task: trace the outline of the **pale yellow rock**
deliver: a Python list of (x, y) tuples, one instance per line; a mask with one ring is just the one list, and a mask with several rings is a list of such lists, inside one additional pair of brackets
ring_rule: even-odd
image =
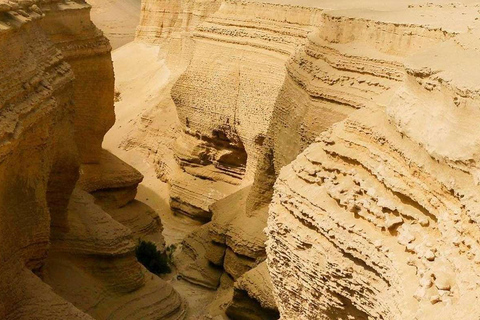
[[(180, 275), (192, 282), (219, 289), (211, 304), (192, 297), (194, 291), (184, 280), (168, 280), (183, 290), (198, 309), (188, 315), (202, 319), (271, 319), (279, 316), (283, 319), (478, 319), (480, 246), (478, 225), (480, 172), (479, 97), (480, 90), (478, 5), (474, 1), (374, 0), (271, 0), (245, 1), (223, 0), (144, 0), (136, 40), (116, 51), (118, 124), (107, 138), (106, 149), (121, 151), (133, 165), (155, 171), (159, 179), (169, 183), (154, 191), (144, 187), (143, 197), (203, 222), (212, 221), (187, 235), (175, 261)], [(161, 250), (165, 245), (157, 213), (134, 198), (143, 175), (101, 148), (104, 135), (113, 124), (114, 83), (110, 44), (89, 19), (90, 6), (82, 1), (44, 1), (0, 1), (0, 281), (0, 318), (13, 319), (35, 317), (47, 319), (180, 319), (186, 315), (185, 303), (171, 285), (148, 273), (135, 260), (133, 253), (136, 238), (154, 241)], [(126, 19), (118, 26), (106, 24), (108, 37), (137, 19), (122, 7), (122, 2), (94, 4), (98, 9), (110, 7)], [(184, 225), (169, 227), (168, 234), (184, 229)], [(132, 9), (133, 1), (123, 1)]]
[[(283, 318), (307, 319), (340, 317), (398, 319), (474, 319), (478, 312), (473, 305), (477, 292), (469, 283), (477, 283), (478, 271), (472, 252), (477, 251), (477, 224), (478, 189), (475, 176), (475, 136), (466, 122), (475, 119), (475, 111), (461, 114), (478, 103), (475, 69), (460, 66), (479, 55), (477, 33), (462, 34), (406, 59), (405, 66), (405, 80), (400, 87), (326, 131), (294, 161), (283, 169), (276, 183), (273, 201), (270, 207), (267, 248), (267, 256), (279, 309)], [(314, 302), (315, 308), (300, 307)], [(327, 178), (317, 179), (311, 176), (312, 171), (318, 176)], [(449, 20), (445, 20), (445, 29), (449, 28)], [(391, 204), (385, 207), (385, 198)]]
[(245, 291), (253, 299), (257, 300), (260, 304), (262, 308), (267, 309), (273, 311), (277, 310), (277, 308), (273, 293), (273, 288), (270, 276), (266, 262), (262, 262), (256, 267), (244, 274), (235, 284), (235, 289)]

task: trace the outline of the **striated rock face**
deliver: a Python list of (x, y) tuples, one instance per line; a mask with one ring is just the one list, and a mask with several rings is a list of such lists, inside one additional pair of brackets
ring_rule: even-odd
[[(226, 270), (228, 261), (244, 261), (245, 271), (256, 265), (239, 258), (243, 256), (259, 261), (265, 258), (264, 248), (265, 238), (263, 231), (266, 223), (273, 184), (281, 168), (289, 163), (314, 140), (316, 136), (358, 109), (364, 108), (371, 100), (387, 91), (399, 86), (403, 77), (403, 62), (406, 56), (445, 40), (453, 35), (454, 31), (447, 32), (439, 28), (420, 30), (413, 25), (391, 21), (391, 13), (382, 13), (375, 16), (371, 11), (366, 11), (363, 16), (355, 12), (324, 10), (304, 7), (298, 9), (304, 20), (310, 14), (311, 32), (306, 40), (286, 62), (286, 74), (281, 86), (275, 94), (271, 115), (265, 118), (267, 125), (262, 134), (264, 138), (254, 158), (254, 179), (252, 187), (243, 189), (215, 203), (211, 208), (213, 219), (211, 230), (212, 240), (226, 245), (231, 249), (230, 258), (234, 253), (238, 255), (237, 259), (226, 259), (224, 263)], [(373, 15), (378, 20), (371, 20)], [(198, 99), (198, 93), (193, 99)]]
[[(45, 16), (40, 22), (50, 39), (61, 51), (64, 57), (65, 61), (69, 63), (75, 75), (74, 95), (75, 103), (75, 141), (80, 153), (81, 163), (95, 163), (100, 161), (102, 138), (115, 121), (113, 106), (113, 93), (114, 83), (113, 68), (110, 54), (111, 48), (109, 42), (91, 21), (89, 16), (90, 6), (83, 2), (79, 2), (66, 5), (47, 4), (41, 6)], [(101, 73), (102, 77), (97, 77), (92, 82), (92, 75)]]
[(142, 14), (139, 26), (137, 27), (136, 38), (145, 41), (153, 43), (159, 43), (163, 40), (174, 41), (178, 41), (187, 40), (181, 38), (192, 32), (199, 23), (206, 17), (217, 10), (221, 4), (221, 0), (186, 0), (176, 1), (160, 0), (148, 1), (144, 0), (142, 3)]
[[(125, 93), (126, 117), (139, 107), (139, 114), (133, 125), (123, 122), (131, 131), (121, 144), (123, 149), (140, 148), (156, 168), (159, 178), (169, 183), (171, 209), (207, 223), (186, 237), (175, 258), (179, 274), (186, 280), (215, 290), (220, 284), (220, 296), (208, 309), (227, 306), (226, 314), (233, 319), (363, 319), (478, 319), (478, 232), (476, 223), (478, 178), (478, 78), (478, 5), (441, 1), (309, 1), (269, 0), (255, 1), (212, 0), (150, 1), (143, 2), (141, 23), (137, 30), (137, 42), (119, 52), (119, 59), (136, 61), (135, 81), (120, 83), (121, 89), (139, 96), (134, 100)], [(72, 200), (63, 190), (51, 189), (49, 203), (61, 203), (56, 210), (70, 213), (58, 221), (43, 276), (56, 292), (97, 318), (113, 315), (117, 318), (182, 315), (180, 298), (166, 284), (151, 280), (132, 259), (132, 243), (126, 225), (136, 237), (152, 239), (162, 248), (161, 226), (149, 210), (133, 200), (142, 175), (99, 148), (80, 148), (83, 173)], [(95, 242), (87, 242), (89, 220), (109, 226), (116, 235), (93, 229)], [(81, 115), (75, 119), (82, 142), (98, 146), (98, 141), (83, 133)], [(63, 272), (85, 286), (63, 288), (59, 276)], [(57, 175), (76, 181), (75, 170), (68, 175), (59, 173), (70, 168), (58, 160)], [(92, 275), (99, 260), (105, 275), (96, 283)], [(127, 301), (136, 293), (143, 304), (140, 311)], [(93, 123), (100, 133), (109, 128), (108, 122)], [(157, 297), (156, 305), (169, 305), (167, 309), (156, 310), (149, 301)], [(97, 37), (92, 30), (79, 33), (90, 39)], [(89, 207), (90, 215), (80, 215), (78, 207)], [(69, 244), (74, 249), (71, 257), (65, 253)], [(98, 44), (100, 56), (109, 50)], [(103, 269), (117, 270), (115, 278)], [(80, 188), (93, 194), (94, 199), (81, 192)]]
[(209, 224), (205, 224), (187, 236), (182, 242), (179, 252), (175, 256), (175, 265), (178, 269), (178, 273), (184, 278), (190, 282), (212, 289), (217, 289), (220, 284), (220, 279), (222, 275), (222, 270), (209, 262), (207, 255), (219, 256), (219, 259), (223, 260), (224, 251), (223, 248), (216, 246), (209, 240), (208, 236)]
[[(369, 9), (356, 11), (326, 10), (321, 15), (321, 25), (309, 34), (307, 44), (301, 47), (287, 62), (287, 75), (278, 96), (269, 126), (265, 146), (250, 197), (251, 210), (269, 203), (273, 184), (281, 168), (289, 163), (319, 135), (333, 124), (344, 119), (355, 110), (363, 108), (371, 100), (385, 92), (398, 86), (403, 77), (403, 62), (406, 56), (452, 37), (458, 29), (443, 29), (436, 26), (421, 28), (409, 21), (404, 22), (392, 12), (377, 12)], [(409, 19), (419, 18), (424, 12), (412, 10), (404, 15), (410, 15)], [(438, 23), (434, 12), (423, 19)]]
[[(434, 29), (418, 24), (414, 33), (429, 37), (416, 37), (409, 42), (409, 49), (401, 46), (401, 51), (408, 56), (403, 61), (402, 84), (334, 126), (322, 135), (290, 164), (283, 168), (277, 181), (268, 219), (267, 259), (281, 316), (286, 319), (474, 319), (478, 313), (473, 304), (478, 295), (478, 226), (476, 221), (478, 183), (476, 172), (476, 134), (471, 131), (470, 120), (475, 122), (478, 84), (475, 67), (465, 67), (478, 58), (478, 32), (467, 32), (466, 25), (475, 26), (469, 15), (475, 8), (461, 5), (422, 9), (424, 15), (441, 21)], [(461, 13), (466, 17), (453, 33), (448, 17)], [(403, 14), (407, 18), (419, 8), (413, 6)], [(417, 39), (423, 50), (416, 50)]]
[[(18, 2), (0, 2), (0, 205), (0, 314), (2, 319), (177, 319), (184, 316), (184, 306), (179, 296), (168, 284), (147, 272), (134, 258), (134, 236), (152, 238), (163, 247), (158, 218), (138, 212), (136, 217), (126, 218), (117, 211), (135, 204), (132, 200), (142, 176), (135, 170), (101, 149), (103, 135), (113, 123), (113, 74), (109, 43), (89, 20), (89, 6), (84, 2), (46, 2), (22, 1)], [(105, 210), (118, 213), (114, 220)], [(96, 199), (84, 190), (92, 192)], [(81, 182), (76, 184), (81, 174)]]
[[(70, 142), (73, 138), (73, 73), (69, 65), (64, 62), (61, 53), (53, 44), (39, 25), (40, 14), (32, 10), (20, 9), (17, 4), (8, 4), (1, 2), (0, 53), (1, 57), (0, 100), (1, 121), (0, 174), (2, 183), (0, 189), (0, 235), (2, 267), (0, 271), (0, 317), (4, 319), (20, 319), (36, 314), (43, 315), (47, 318), (57, 318), (88, 319), (88, 316), (52, 292), (32, 271), (38, 271), (42, 266), (47, 255), (50, 233), (50, 221), (63, 221), (64, 211), (78, 175), (77, 150)], [(26, 16), (11, 13), (12, 5), (16, 6)]]
[(193, 34), (195, 46), (189, 66), (173, 86), (172, 95), (184, 133), (176, 141), (175, 154), (182, 171), (172, 178), (171, 204), (173, 209), (195, 217), (210, 219), (209, 205), (239, 189), (238, 185), (252, 180), (265, 137), (273, 108), (285, 74), (284, 62), (304, 40), (318, 14), (316, 10), (307, 8), (295, 8), (299, 14), (290, 16), (287, 12), (291, 7), (267, 4), (224, 1), (219, 9), (196, 28)]

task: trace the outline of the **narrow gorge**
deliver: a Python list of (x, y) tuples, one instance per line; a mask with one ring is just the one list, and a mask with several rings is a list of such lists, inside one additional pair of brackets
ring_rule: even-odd
[(203, 320), (416, 319), (475, 320), (480, 318), (480, 211), (480, 136), (476, 129), (480, 116), (480, 2), (439, 0), (0, 0), (0, 320), (38, 319), (194, 319)]

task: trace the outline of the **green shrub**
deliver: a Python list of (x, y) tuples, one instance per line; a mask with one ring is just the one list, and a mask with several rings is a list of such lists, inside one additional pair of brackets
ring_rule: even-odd
[(138, 261), (148, 270), (153, 273), (157, 275), (163, 274), (171, 272), (170, 263), (170, 257), (165, 253), (158, 251), (156, 245), (152, 242), (140, 240), (135, 250), (135, 253)]

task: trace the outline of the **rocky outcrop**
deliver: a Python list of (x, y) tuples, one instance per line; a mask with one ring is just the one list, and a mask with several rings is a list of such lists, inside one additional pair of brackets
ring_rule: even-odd
[(94, 195), (98, 202), (104, 209), (113, 208), (119, 208), (124, 206), (135, 199), (138, 184), (142, 181), (143, 177), (140, 172), (125, 163), (108, 151), (102, 150), (101, 159), (98, 163), (92, 164), (86, 164), (81, 167), (81, 176), (78, 182), (78, 186), (84, 190)]
[[(115, 220), (95, 203), (95, 199), (81, 188), (91, 191), (107, 209), (117, 209), (133, 198), (135, 188), (142, 178), (139, 173), (101, 150), (101, 144), (105, 133), (113, 123), (113, 72), (108, 41), (89, 19), (89, 7), (84, 1), (48, 2), (22, 1), (18, 2), (0, 2), (0, 179), (0, 255), (2, 262), (0, 273), (0, 318), (5, 319), (133, 319), (180, 319), (184, 314), (184, 306), (179, 296), (167, 283), (147, 272), (135, 259), (132, 231)], [(159, 234), (158, 217), (155, 224), (132, 222), (128, 219), (117, 217), (139, 235)], [(76, 184), (80, 174), (84, 183)]]
[(71, 200), (68, 213), (68, 233), (52, 227), (52, 236), (48, 259), (42, 271), (42, 278), (60, 295), (82, 310), (87, 312), (96, 319), (106, 319), (112, 317), (116, 319), (177, 319), (181, 318), (183, 308), (181, 299), (172, 288), (159, 278), (147, 272), (136, 260), (134, 252), (135, 245), (130, 230), (113, 219), (100, 208), (93, 203), (93, 197), (82, 191), (75, 191)]
[[(114, 82), (113, 69), (110, 52), (111, 48), (109, 42), (90, 20), (89, 14), (91, 6), (81, 1), (63, 6), (52, 4), (40, 5), (44, 16), (39, 22), (49, 38), (62, 53), (65, 60), (70, 66), (75, 75), (74, 95), (75, 105), (74, 121), (75, 129), (75, 142), (79, 150), (81, 163), (96, 163), (100, 161), (103, 137), (113, 124), (115, 120), (113, 106)], [(92, 74), (102, 74), (102, 77), (98, 77), (92, 82)]]
[(250, 216), (246, 215), (247, 200), (248, 196), (251, 191), (251, 187), (246, 187), (219, 201), (212, 205), (211, 209), (213, 216), (211, 224), (209, 228), (209, 239), (215, 244), (223, 249), (224, 256), (220, 261), (210, 253), (206, 256), (213, 264), (218, 262), (235, 280), (266, 258), (264, 246), (266, 239), (263, 229), (266, 225), (267, 208), (261, 208), (265, 211)]
[[(445, 41), (419, 53), (407, 52), (413, 55), (404, 60), (404, 80), (402, 85), (358, 111), (323, 134), (289, 165), (283, 168), (277, 181), (269, 215), (267, 251), (268, 262), (281, 315), (289, 319), (333, 318), (378, 319), (474, 319), (479, 312), (471, 306), (478, 293), (475, 280), (478, 276), (476, 207), (478, 196), (476, 172), (476, 134), (470, 131), (469, 121), (475, 121), (478, 84), (473, 67), (464, 67), (478, 56), (478, 34), (473, 32), (439, 39)], [(463, 6), (433, 6), (436, 17), (443, 11), (444, 17), (464, 13), (463, 26), (456, 25), (457, 31), (467, 32), (466, 25), (475, 23), (467, 13), (474, 9)], [(449, 20), (444, 18), (437, 30), (450, 30)], [(430, 28), (418, 25), (418, 30), (427, 29), (423, 34), (433, 32)], [(412, 6), (407, 13), (416, 12)]]

